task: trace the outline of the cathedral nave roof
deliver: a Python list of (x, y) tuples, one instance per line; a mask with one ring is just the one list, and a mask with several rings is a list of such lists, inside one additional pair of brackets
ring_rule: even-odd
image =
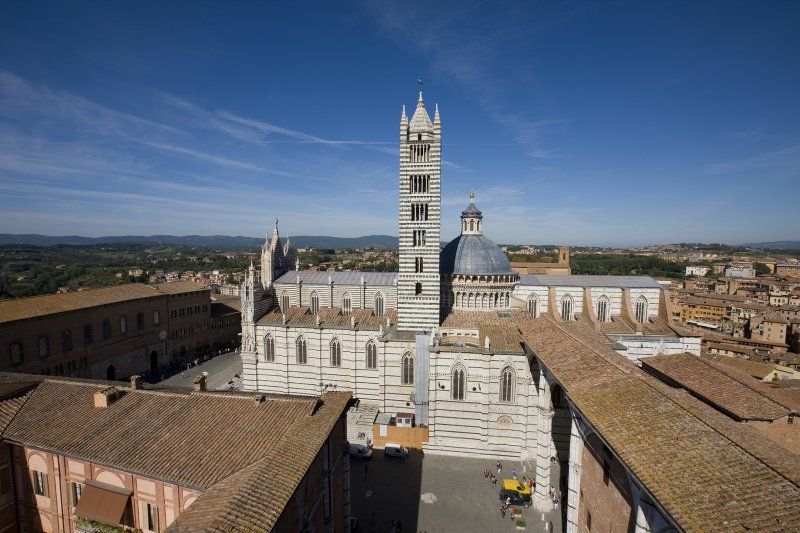
[(662, 289), (665, 288), (654, 279), (648, 276), (620, 276), (598, 275), (553, 275), (531, 274), (521, 274), (519, 284), (525, 286), (568, 287), (595, 288), (655, 288)]
[(331, 281), (338, 286), (346, 285), (361, 286), (363, 281), (367, 286), (395, 286), (398, 274), (395, 272), (349, 272), (321, 271), (301, 270), (299, 271), (290, 271), (278, 278), (274, 283), (279, 285), (296, 284), (299, 275), (301, 283), (312, 285), (326, 285)]
[[(320, 319), (320, 325), (324, 327), (343, 327), (350, 328), (353, 317), (358, 328), (378, 328), (382, 326), (386, 327), (389, 319), (393, 325), (397, 323), (397, 314), (395, 309), (386, 309), (383, 316), (375, 316), (372, 309), (352, 309), (350, 314), (344, 314), (341, 307), (320, 308), (318, 312)], [(290, 307), (286, 313), (286, 324), (298, 326), (316, 326), (316, 315), (311, 314), (309, 307)], [(280, 308), (274, 307), (258, 321), (257, 325), (283, 325), (283, 313)]]

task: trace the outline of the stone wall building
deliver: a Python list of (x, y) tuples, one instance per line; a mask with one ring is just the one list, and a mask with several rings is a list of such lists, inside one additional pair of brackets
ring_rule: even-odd
[(99, 379), (119, 379), (135, 374), (157, 375), (162, 366), (224, 347), (237, 346), (240, 332), (240, 314), (234, 307), (218, 307), (215, 315), (208, 288), (191, 282), (175, 282), (152, 285), (134, 284), (12, 300), (0, 301), (0, 370), (34, 374), (59, 375)]

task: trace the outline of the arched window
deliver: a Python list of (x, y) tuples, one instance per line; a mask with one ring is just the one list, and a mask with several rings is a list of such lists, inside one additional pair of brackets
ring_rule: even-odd
[(463, 400), (465, 396), (465, 372), (463, 367), (457, 366), (453, 369), (452, 377), (451, 398), (457, 400)]
[(319, 309), (319, 298), (316, 292), (312, 292), (311, 294), (310, 301), (310, 311), (312, 315), (316, 315), (318, 313)]
[(281, 310), (283, 313), (287, 313), (289, 308), (290, 300), (289, 296), (288, 291), (283, 291), (281, 295), (281, 299), (280, 302)]
[(571, 295), (568, 294), (562, 297), (561, 304), (561, 319), (568, 321), (573, 320), (573, 301)]
[(499, 400), (502, 402), (514, 402), (514, 371), (509, 367), (505, 367), (501, 373), (500, 382), (500, 389)]
[(375, 316), (384, 316), (384, 301), (382, 293), (376, 293), (374, 297), (374, 312)]
[(645, 323), (648, 319), (648, 304), (647, 299), (643, 296), (639, 296), (636, 302), (635, 309), (635, 313), (636, 321), (640, 323)]
[(539, 303), (537, 295), (531, 295), (528, 299), (527, 304), (527, 308), (529, 315), (533, 318), (538, 318), (538, 303)]
[(344, 315), (350, 315), (352, 310), (351, 305), (351, 299), (348, 293), (347, 293), (343, 296), (342, 301), (342, 311)]
[(403, 356), (402, 361), (402, 385), (414, 385), (414, 360), (413, 356), (409, 352)]
[(376, 345), (374, 341), (370, 340), (366, 345), (366, 350), (365, 348), (366, 356), (366, 367), (369, 369), (373, 369), (377, 368), (377, 349)]
[(334, 338), (330, 344), (330, 362), (331, 366), (337, 367), (341, 366), (341, 347), (340, 343), (338, 339)]
[(307, 364), (307, 347), (305, 339), (301, 336), (296, 339), (296, 362), (299, 364)]
[(270, 362), (274, 361), (275, 357), (275, 352), (274, 339), (269, 334), (264, 337), (264, 345), (265, 357), (266, 361), (270, 361)]
[(473, 231), (474, 229), (474, 220), (470, 220), (470, 231)]
[(415, 285), (415, 295), (420, 295), (422, 292), (422, 283), (418, 282)]
[(610, 321), (609, 310), (609, 302), (608, 298), (603, 294), (598, 300), (597, 304), (597, 308), (596, 312), (597, 320), (601, 322), (606, 322)]
[(125, 334), (123, 333), (127, 333), (127, 319), (125, 315), (124, 315), (120, 317), (120, 333)]

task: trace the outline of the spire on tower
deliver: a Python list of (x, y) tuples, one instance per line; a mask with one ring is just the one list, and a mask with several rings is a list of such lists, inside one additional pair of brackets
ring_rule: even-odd
[(438, 103), (436, 103), (435, 106), (435, 110), (434, 123), (440, 123), (440, 118), (439, 114)]

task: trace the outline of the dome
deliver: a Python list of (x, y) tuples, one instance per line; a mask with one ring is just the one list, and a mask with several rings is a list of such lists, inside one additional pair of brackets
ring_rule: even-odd
[(482, 218), (482, 212), (477, 208), (475, 204), (471, 201), (468, 207), (462, 211), (462, 218), (470, 217), (473, 218)]
[(501, 275), (516, 274), (511, 268), (510, 264), (504, 252), (491, 240), (480, 234), (462, 234), (447, 245), (441, 253), (440, 258), (440, 274), (488, 275)]

